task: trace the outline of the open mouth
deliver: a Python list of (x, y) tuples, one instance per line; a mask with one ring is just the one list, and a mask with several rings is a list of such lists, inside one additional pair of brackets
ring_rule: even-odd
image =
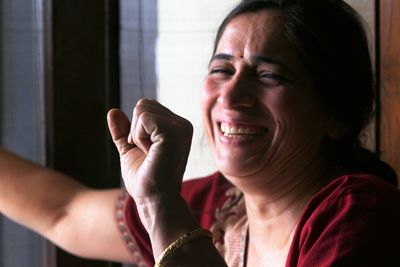
[(240, 125), (234, 125), (223, 122), (221, 123), (220, 124), (220, 129), (223, 135), (228, 137), (255, 136), (263, 134), (269, 131), (265, 128), (256, 126)]

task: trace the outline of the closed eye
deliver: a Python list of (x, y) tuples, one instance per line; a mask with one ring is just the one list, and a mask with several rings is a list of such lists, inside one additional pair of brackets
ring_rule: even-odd
[(227, 68), (223, 68), (217, 67), (216, 68), (212, 68), (209, 73), (212, 74), (222, 74), (231, 75), (233, 74), (233, 70)]
[(273, 79), (284, 80), (286, 79), (281, 75), (276, 74), (272, 73), (267, 73), (259, 75), (261, 78)]
[(288, 79), (281, 75), (275, 73), (267, 72), (263, 72), (258, 74), (259, 79), (261, 79), (261, 81), (268, 83), (272, 83), (275, 85), (279, 85), (284, 83), (288, 81)]

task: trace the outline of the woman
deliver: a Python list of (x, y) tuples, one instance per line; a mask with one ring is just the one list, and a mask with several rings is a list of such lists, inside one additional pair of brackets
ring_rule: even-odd
[[(373, 80), (367, 42), (362, 26), (353, 10), (342, 1), (326, 0), (281, 1), (260, 0), (242, 2), (229, 14), (219, 29), (203, 90), (202, 107), (205, 126), (219, 171), (208, 177), (181, 183), (190, 147), (192, 130), (190, 123), (153, 100), (143, 99), (136, 104), (132, 124), (120, 110), (111, 110), (108, 116), (109, 128), (121, 158), (121, 169), (128, 194), (120, 195), (116, 207), (116, 218), (127, 249), (123, 245), (110, 218), (112, 199), (117, 197), (118, 190), (93, 191), (58, 174), (29, 164), (3, 152), (1, 156), (6, 174), (1, 176), (1, 192), (0, 210), (10, 217), (33, 228), (66, 249), (83, 256), (125, 261), (132, 260), (140, 266), (151, 266), (156, 259), (158, 266), (383, 266), (398, 265), (400, 260), (396, 254), (400, 236), (400, 193), (383, 179), (394, 182), (396, 178), (391, 169), (359, 146), (359, 137), (370, 116), (373, 100)], [(54, 195), (40, 196), (21, 212), (22, 201), (30, 198), (29, 190), (39, 191), (37, 183), (53, 189)], [(15, 176), (25, 176), (31, 173), (23, 189), (16, 189)], [(23, 196), (15, 199), (17, 193)]]

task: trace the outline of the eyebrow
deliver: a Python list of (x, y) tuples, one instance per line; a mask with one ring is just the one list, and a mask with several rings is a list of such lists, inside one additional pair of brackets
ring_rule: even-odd
[(261, 56), (257, 55), (253, 57), (252, 56), (252, 61), (259, 63), (264, 63), (278, 65), (284, 67), (286, 69), (288, 69), (286, 65), (283, 63), (270, 57), (265, 56)]
[(223, 53), (218, 53), (220, 54), (215, 54), (211, 59), (209, 63), (210, 65), (213, 61), (217, 60), (219, 60), (232, 61), (234, 58), (234, 56), (229, 54)]

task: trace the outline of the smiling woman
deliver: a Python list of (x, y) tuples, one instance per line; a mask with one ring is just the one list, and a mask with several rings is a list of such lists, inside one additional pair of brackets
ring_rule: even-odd
[[(243, 177), (249, 177), (268, 170), (268, 176), (265, 172), (264, 176), (275, 177), (281, 170), (275, 168), (286, 158), (291, 158), (293, 163), (298, 162), (295, 157), (301, 157), (303, 162), (311, 160), (321, 153), (318, 149), (321, 145), (324, 136), (328, 130), (327, 118), (315, 93), (310, 75), (302, 66), (299, 58), (295, 50), (287, 41), (283, 33), (283, 18), (279, 11), (267, 10), (263, 12), (240, 15), (227, 25), (218, 42), (214, 56), (209, 67), (209, 73), (205, 81), (203, 99), (203, 116), (219, 170), (228, 176)], [(235, 129), (241, 129), (245, 131), (240, 135), (227, 134), (227, 128), (230, 132)], [(310, 127), (304, 127), (308, 121)], [(305, 155), (303, 151), (310, 153)]]
[(205, 127), (215, 160), (216, 172), (202, 178), (182, 182), (192, 144), (193, 127), (190, 122), (153, 99), (142, 98), (133, 109), (132, 121), (119, 109), (111, 109), (107, 115), (108, 126), (119, 155), (125, 189), (95, 190), (73, 180), (67, 176), (31, 163), (0, 149), (0, 210), (9, 217), (35, 230), (65, 249), (80, 256), (132, 262), (139, 266), (287, 266), (384, 266), (400, 264), (397, 249), (400, 239), (400, 193), (396, 188), (396, 175), (391, 167), (361, 146), (360, 137), (371, 116), (375, 97), (371, 59), (366, 35), (358, 14), (342, 0), (243, 0), (232, 9), (220, 25), (202, 88), (201, 107)]
[[(182, 196), (187, 206), (182, 201), (176, 181), (179, 169), (187, 155), (186, 144), (192, 133), (185, 122), (153, 100), (142, 100), (137, 104), (131, 130), (124, 115), (116, 109), (109, 114), (109, 123), (123, 163), (123, 177), (131, 197), (124, 208), (132, 240), (142, 240), (136, 246), (142, 253), (142, 264), (161, 254), (160, 262), (166, 262), (162, 255), (169, 255), (167, 265), (204, 266), (224, 266), (206, 238), (191, 240), (171, 258), (171, 249), (179, 245), (198, 226), (211, 229), (215, 237), (214, 244), (228, 266), (328, 266), (339, 264), (346, 266), (371, 266), (391, 263), (397, 260), (395, 249), (399, 230), (394, 222), (399, 222), (400, 193), (384, 179), (396, 185), (396, 176), (391, 168), (360, 146), (359, 135), (370, 119), (374, 95), (372, 69), (366, 35), (355, 11), (342, 1), (274, 1), (243, 1), (226, 17), (218, 31), (214, 51), (203, 87), (202, 108), (206, 131), (216, 160), (218, 172), (205, 178), (187, 182), (182, 185)], [(140, 157), (139, 163), (131, 157), (141, 149), (147, 156)], [(162, 151), (170, 151), (175, 150), (174, 157), (164, 158)], [(383, 249), (368, 245), (376, 242), (388, 245)], [(136, 226), (137, 219), (142, 221), (144, 229)], [(144, 241), (145, 232), (149, 234), (150, 240)], [(187, 211), (187, 207), (193, 211), (194, 219)], [(128, 142), (122, 137), (130, 135)]]

